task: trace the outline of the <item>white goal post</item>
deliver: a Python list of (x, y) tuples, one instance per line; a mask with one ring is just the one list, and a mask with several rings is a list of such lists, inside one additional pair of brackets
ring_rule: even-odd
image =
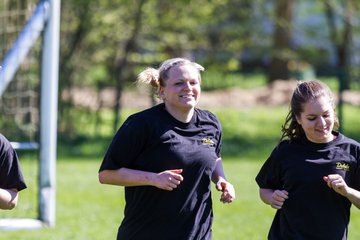
[(23, 59), (38, 37), (43, 33), (43, 41), (41, 61), (41, 84), (40, 107), (40, 131), (39, 144), (35, 143), (12, 143), (15, 148), (39, 148), (39, 207), (38, 219), (0, 219), (0, 228), (7, 229), (21, 229), (36, 228), (44, 226), (51, 227), (55, 225), (56, 217), (56, 165), (57, 125), (58, 83), (60, 24), (60, 0), (40, 0), (32, 16), (28, 21), (12, 46), (0, 63), (1, 67), (0, 72), (0, 95), (4, 92), (7, 86), (13, 78)]

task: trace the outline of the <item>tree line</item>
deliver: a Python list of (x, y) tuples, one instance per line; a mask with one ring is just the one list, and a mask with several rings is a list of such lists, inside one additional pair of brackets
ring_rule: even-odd
[[(319, 1), (277, 0), (181, 0), (174, 1), (161, 0), (74, 0), (61, 2), (61, 26), (59, 80), (59, 92), (70, 91), (76, 87), (91, 87), (99, 92), (108, 87), (116, 89), (113, 111), (114, 117), (114, 130), (119, 126), (121, 107), (121, 97), (127, 83), (133, 82), (138, 72), (146, 66), (156, 66), (166, 58), (181, 56), (193, 59), (210, 69), (225, 73), (261, 70), (266, 75), (269, 82), (279, 79), (286, 80), (293, 76), (294, 71), (302, 71), (311, 65), (315, 71), (340, 76), (343, 89), (348, 89), (350, 85), (349, 69), (351, 68), (351, 60), (359, 45), (359, 2), (355, 0), (323, 0)], [(59, 99), (59, 114), (62, 118), (62, 131), (67, 132), (73, 131), (72, 124), (72, 98), (71, 93), (68, 99)], [(0, 4), (0, 12), (17, 7), (18, 0), (5, 0), (8, 9), (4, 9)], [(37, 0), (26, 0), (24, 4), (35, 4)]]

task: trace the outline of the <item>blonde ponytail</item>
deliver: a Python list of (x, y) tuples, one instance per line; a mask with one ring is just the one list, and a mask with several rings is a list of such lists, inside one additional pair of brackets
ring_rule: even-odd
[(138, 84), (140, 83), (149, 84), (155, 88), (157, 89), (160, 87), (159, 78), (159, 72), (157, 69), (153, 68), (147, 68), (139, 74), (137, 78), (137, 82)]
[(204, 71), (204, 67), (197, 63), (196, 63), (184, 58), (173, 58), (171, 59), (165, 60), (160, 66), (158, 69), (152, 68), (150, 67), (146, 69), (139, 74), (137, 78), (137, 84), (148, 84), (152, 86), (155, 90), (155, 92), (158, 96), (161, 85), (162, 86), (165, 86), (165, 82), (168, 78), (168, 73), (170, 69), (174, 66), (178, 65), (182, 65), (189, 64), (199, 71), (199, 79), (201, 82), (201, 78), (200, 71)]

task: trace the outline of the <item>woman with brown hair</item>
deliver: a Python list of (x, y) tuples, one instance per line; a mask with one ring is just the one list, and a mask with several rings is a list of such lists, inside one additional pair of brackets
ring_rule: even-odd
[(350, 216), (350, 208), (353, 203), (358, 208), (360, 208), (360, 144), (335, 130), (339, 124), (336, 116), (334, 100), (330, 89), (320, 81), (305, 81), (299, 83), (293, 93), (289, 112), (282, 130), (283, 134), (280, 142), (263, 165), (256, 178), (257, 183), (260, 188), (260, 196), (263, 202), (278, 210), (277, 211), (268, 235), (268, 239), (327, 239), (347, 239), (348, 227)]

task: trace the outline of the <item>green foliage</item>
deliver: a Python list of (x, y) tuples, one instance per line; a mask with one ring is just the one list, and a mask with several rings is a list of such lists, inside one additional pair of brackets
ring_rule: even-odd
[[(237, 59), (247, 38), (250, 29), (246, 26), (250, 25), (252, 6), (251, 1), (239, 2), (230, 0), (222, 1), (207, 1), (203, 0), (189, 1), (171, 1), (157, 0), (155, 1), (146, 1), (142, 10), (140, 31), (134, 43), (134, 50), (130, 55), (131, 65), (149, 63), (142, 58), (131, 56), (148, 55), (153, 55), (151, 64), (155, 64), (169, 57), (198, 55), (201, 61), (206, 61), (208, 65), (218, 66), (232, 62)], [(62, 19), (61, 29), (62, 39), (61, 43), (62, 69), (61, 74), (65, 82), (70, 82), (74, 85), (95, 85), (103, 80), (107, 85), (114, 85), (113, 76), (113, 66), (116, 60), (123, 58), (126, 44), (134, 27), (136, 8), (141, 1), (95, 1), (80, 0), (62, 2)], [(237, 71), (237, 66), (232, 64), (232, 69)], [(93, 71), (94, 66), (99, 70)]]
[[(269, 69), (263, 68), (271, 58), (273, 37), (271, 37), (276, 17), (274, 11), (275, 2), (260, 0), (251, 1), (223, 0), (210, 1), (202, 0), (190, 0), (175, 1), (157, 0), (147, 1), (139, 0), (101, 1), (77, 0), (77, 1), (62, 1), (61, 35), (60, 92), (75, 87), (87, 86), (97, 90), (126, 83), (133, 83), (140, 69), (150, 66), (156, 67), (167, 58), (181, 56), (192, 58), (211, 70), (204, 73), (204, 90), (222, 89), (234, 86), (245, 86), (256, 85), (260, 82), (253, 82), (252, 76), (237, 76), (237, 72), (257, 68), (264, 72)], [(293, 30), (305, 36), (311, 40), (318, 36), (325, 44), (329, 42), (328, 36), (318, 29), (327, 29), (323, 20), (314, 24), (304, 24), (310, 14), (321, 16), (323, 9), (323, 3), (305, 3), (295, 3), (299, 10), (293, 12), (297, 22), (302, 22)], [(292, 58), (299, 56), (300, 60), (305, 60), (313, 66), (328, 60), (326, 52), (322, 47), (315, 47), (312, 43), (293, 51), (285, 50), (286, 56)], [(76, 121), (71, 114), (63, 114), (63, 123), (70, 129), (72, 121)], [(67, 102), (60, 98), (59, 105), (62, 111), (72, 107), (72, 101)], [(139, 5), (143, 6), (140, 16), (140, 21), (136, 21)], [(136, 22), (140, 22), (137, 34), (132, 34), (136, 28)], [(243, 62), (245, 56), (249, 62)], [(275, 50), (275, 54), (283, 52)], [(332, 72), (325, 68), (324, 72)]]
[(342, 126), (342, 130), (347, 136), (356, 140), (360, 142), (360, 126), (359, 121), (360, 111), (358, 106), (350, 106), (346, 105), (343, 111), (344, 115), (341, 123), (339, 124)]
[(250, 89), (260, 87), (266, 85), (266, 79), (264, 74), (250, 73), (252, 74), (243, 74), (235, 72), (225, 72), (209, 70), (205, 70), (202, 76), (202, 90), (205, 91), (219, 90), (234, 87), (238, 87), (244, 89)]

